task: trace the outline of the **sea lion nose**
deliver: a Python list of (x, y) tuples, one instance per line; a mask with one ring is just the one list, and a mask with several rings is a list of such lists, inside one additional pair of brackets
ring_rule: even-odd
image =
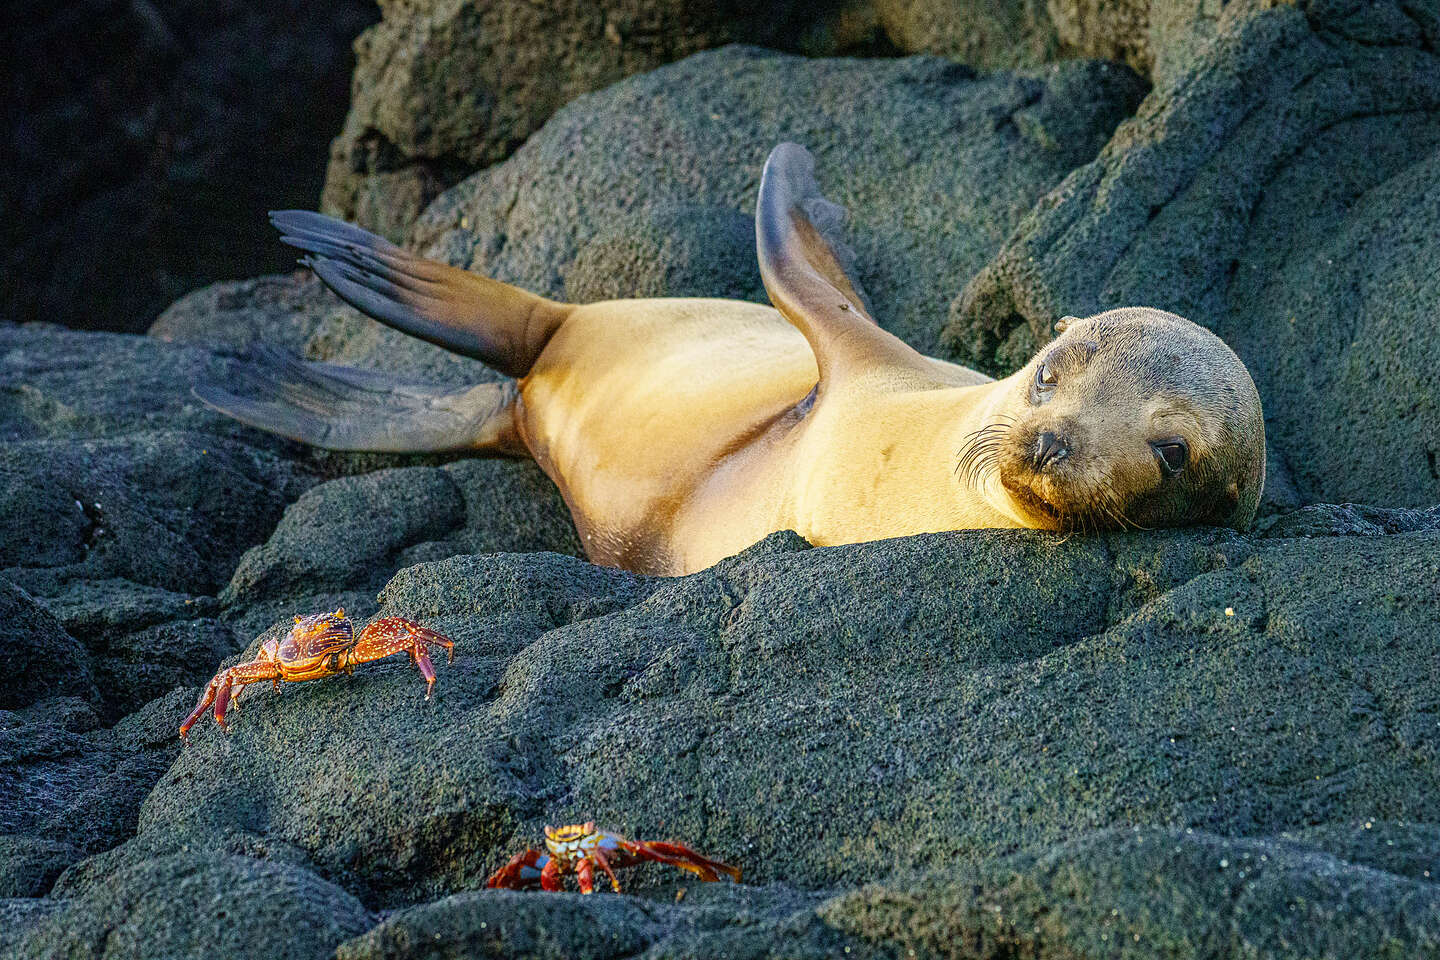
[(1040, 433), (1037, 437), (1033, 458), (1033, 465), (1036, 470), (1043, 470), (1048, 464), (1062, 460), (1069, 455), (1071, 448), (1067, 437), (1049, 431)]

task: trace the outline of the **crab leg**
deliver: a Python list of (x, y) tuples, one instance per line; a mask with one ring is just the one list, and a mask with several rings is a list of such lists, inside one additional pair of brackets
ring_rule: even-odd
[(587, 895), (593, 893), (594, 862), (590, 856), (579, 858), (575, 870), (578, 887), (581, 893)]
[(590, 857), (604, 872), (608, 877), (615, 893), (621, 893), (621, 887), (613, 869), (603, 850), (597, 847), (590, 852)]
[(540, 885), (543, 891), (556, 892), (563, 890), (563, 871), (560, 861), (552, 857), (548, 857), (540, 873)]
[(544, 883), (545, 872), (554, 861), (549, 855), (534, 849), (528, 849), (516, 855), (507, 864), (496, 871), (487, 879), (486, 888), (529, 889)]
[(427, 683), (426, 700), (430, 697), (436, 678), (433, 665), (428, 655), (428, 645), (433, 644), (447, 648), (447, 659), (453, 661), (453, 641), (441, 634), (402, 618), (388, 617), (374, 621), (362, 630), (346, 658), (345, 667), (350, 668), (357, 664), (388, 657), (403, 650), (408, 652)]
[(279, 665), (267, 660), (256, 660), (232, 667), (219, 673), (210, 681), (195, 708), (182, 724), (179, 732), (180, 738), (188, 743), (188, 731), (210, 705), (214, 703), (214, 716), (217, 723), (229, 732), (224, 720), (231, 698), (233, 687), (279, 678), (282, 674)]
[(697, 875), (704, 882), (717, 882), (722, 872), (736, 882), (740, 882), (741, 870), (737, 867), (707, 858), (681, 844), (668, 842), (656, 842), (634, 841), (616, 838), (621, 849), (633, 857), (667, 864)]

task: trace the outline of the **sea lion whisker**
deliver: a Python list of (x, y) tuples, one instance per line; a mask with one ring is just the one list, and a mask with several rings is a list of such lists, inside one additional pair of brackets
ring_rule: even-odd
[[(531, 455), (564, 493), (577, 529), (606, 533), (582, 538), (591, 561), (644, 574), (680, 575), (706, 568), (779, 529), (801, 529), (816, 542), (854, 544), (912, 532), (992, 525), (1050, 529), (1061, 543), (1078, 532), (1144, 528), (1129, 517), (1154, 475), (1138, 418), (1168, 407), (1177, 431), (1218, 435), (1199, 477), (1185, 443), (1158, 443), (1168, 482), (1182, 469), (1192, 477), (1143, 510), (1154, 524), (1217, 522), (1243, 529), (1254, 517), (1264, 468), (1264, 423), (1258, 394), (1238, 357), (1210, 332), (1163, 310), (1127, 308), (1072, 321), (1030, 362), (998, 380), (923, 355), (877, 326), (838, 231), (844, 215), (819, 190), (812, 157), (797, 144), (781, 144), (766, 162), (755, 207), (755, 251), (772, 306), (722, 299), (636, 299), (568, 305), (413, 253), (355, 226), (304, 211), (276, 211), (271, 219), (319, 278), (349, 304), (396, 330), (485, 363), (511, 380), (439, 385), (289, 357), (260, 356), (195, 387), (196, 396), (240, 421), (321, 447), (392, 452), (466, 451), (475, 455)], [(1035, 472), (1032, 428), (1081, 442), (1044, 446), (1047, 471)], [(1041, 363), (1058, 349), (1085, 353), (1060, 382)], [(1135, 470), (1107, 476), (1106, 463), (1133, 460)], [(948, 450), (953, 458), (949, 481), (938, 472)]]

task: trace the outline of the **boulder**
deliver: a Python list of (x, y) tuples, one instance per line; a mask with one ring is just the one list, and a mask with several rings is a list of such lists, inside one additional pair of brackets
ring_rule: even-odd
[(582, 549), (559, 492), (531, 461), (466, 460), (439, 467), (392, 468), (328, 481), (310, 489), (289, 507), (267, 542), (246, 552), (220, 599), (237, 623), (259, 630), (277, 618), (344, 606), (352, 615), (368, 616), (376, 610), (375, 595), (398, 567), (470, 553), (550, 550), (578, 556)]
[(862, 958), (889, 956), (889, 950), (874, 947), (859, 937), (840, 934), (816, 915), (824, 897), (774, 883), (764, 887), (746, 887), (690, 885), (678, 887), (671, 903), (625, 896), (536, 895), (509, 891), (482, 891), (463, 893), (398, 912), (365, 934), (338, 946), (337, 960), (388, 960), (482, 956), (522, 956), (539, 960), (614, 960), (639, 955), (649, 958), (724, 957), (730, 960), (761, 960), (769, 957), (814, 960), (839, 956)]
[(5, 578), (0, 576), (0, 676), (5, 678), (0, 687), (0, 710), (14, 710), (48, 697), (74, 695), (92, 699), (96, 694), (91, 662), (86, 650), (67, 633), (51, 613), (26, 592)]
[(197, 852), (140, 863), (34, 924), (19, 946), (16, 956), (38, 958), (60, 956), (101, 960), (210, 956), (286, 960), (318, 960), (332, 956), (335, 943), (367, 928), (370, 918), (351, 895), (299, 868), (249, 858)]
[[(126, 866), (195, 847), (236, 854), (270, 849), (344, 887), (372, 908), (398, 908), (472, 890), (513, 853), (539, 840), (543, 825), (594, 820), (635, 838), (676, 838), (746, 869), (746, 882), (842, 892), (818, 913), (831, 932), (886, 948), (1014, 938), (1056, 958), (1118, 932), (1147, 944), (1226, 944), (1237, 901), (1249, 905), (1238, 943), (1269, 943), (1297, 931), (1290, 956), (1391, 931), (1398, 943), (1424, 946), (1440, 936), (1429, 871), (1436, 863), (1440, 681), (1432, 651), (1440, 575), (1434, 517), (1398, 514), (1368, 533), (1330, 533), (1317, 521), (1301, 536), (1209, 530), (1055, 540), (1047, 534), (979, 530), (813, 550), (788, 534), (690, 578), (650, 580), (549, 554), (470, 556), (408, 567), (384, 588), (382, 612), (415, 617), (459, 641), (429, 703), (413, 668), (400, 657), (339, 678), (251, 698), (228, 738), (207, 727), (145, 800), (135, 839), (66, 873), (54, 895), (74, 897)], [(665, 897), (683, 877), (657, 866), (626, 872), (627, 890)], [(478, 900), (443, 937), (484, 938), (471, 921), (499, 907)], [(574, 928), (546, 913), (496, 933), (550, 929), (562, 944)], [(615, 929), (616, 944), (661, 941), (649, 920)], [(1285, 902), (1305, 902), (1307, 913), (1269, 923)], [(1233, 878), (1218, 862), (1268, 864)], [(1168, 883), (1195, 909), (1169, 908)], [(1195, 872), (1213, 858), (1217, 878)]]
[(36, 898), (44, 895), (65, 868), (82, 858), (83, 854), (71, 844), (39, 837), (13, 834), (0, 834), (0, 903), (5, 898)]
[(139, 805), (178, 752), (177, 724), (193, 700), (194, 691), (175, 690), (107, 728), (87, 702), (71, 698), (49, 698), (18, 711), (0, 711), (0, 866), (7, 896), (38, 896), (46, 892), (62, 869), (88, 855), (109, 849), (134, 835)]
[(1263, 956), (1286, 960), (1320, 957), (1424, 956), (1439, 947), (1440, 889), (1421, 869), (1396, 868), (1418, 839), (1434, 871), (1434, 828), (1367, 822), (1344, 825), (1344, 832), (1358, 841), (1346, 857), (1292, 835), (1262, 838), (1224, 838), (1198, 830), (1160, 830), (1136, 827), (1092, 832), (1038, 854), (1009, 856), (977, 872), (938, 871), (917, 882), (874, 886), (833, 898), (818, 909), (825, 922), (873, 947), (886, 947), (900, 955), (953, 958), (1019, 956), (1042, 958), (1194, 956)]
[(1440, 398), (1440, 346), (1427, 332), (1440, 284), (1428, 254), (1440, 224), (1436, 191), (1440, 170), (1440, 60), (1436, 54), (1437, 23), (1397, 3), (1317, 2), (1266, 10), (1218, 36), (1182, 75), (1155, 90), (1095, 161), (1079, 169), (1037, 206), (953, 305), (945, 339), (953, 359), (1006, 370), (1048, 338), (1055, 318), (1134, 303), (1170, 309), (1210, 327), (1234, 347), (1255, 376), (1265, 407), (1274, 468), (1291, 479), (1300, 503), (1360, 501), (1395, 507), (1428, 507), (1440, 499), (1440, 444), (1433, 427)]
[(243, 549), (267, 536), (287, 502), (314, 481), (281, 455), (286, 444), (247, 429), (200, 404), (189, 392), (197, 376), (220, 376), (224, 361), (202, 350), (134, 336), (81, 334), (38, 325), (0, 328), (0, 470), (0, 495), (7, 507), (0, 519), (0, 570), (19, 586), (42, 598), (59, 594), (71, 580), (123, 580), (163, 590), (213, 594), (228, 578)]
[(560, 108), (580, 96), (703, 50), (739, 42), (810, 55), (932, 53), (984, 69), (1039, 65), (1060, 54), (1059, 39), (1041, 0), (1013, 0), (981, 6), (949, 0), (882, 0), (762, 3), (734, 0), (698, 7), (673, 0), (629, 0), (601, 5), (565, 0), (481, 2), (477, 0), (425, 0), (382, 4), (383, 20), (361, 36), (349, 115), (332, 146), (323, 209), (398, 240), (421, 211), (441, 192), (478, 170), (507, 158)]
[(849, 233), (859, 272), (882, 323), (924, 351), (936, 347), (937, 321), (965, 281), (981, 268), (1033, 202), (1097, 152), (1144, 91), (1140, 79), (1123, 67), (1089, 61), (980, 77), (963, 67), (925, 56), (892, 61), (810, 60), (741, 47), (706, 52), (575, 101), (559, 112), (509, 160), (462, 183), (433, 203), (412, 233), (421, 251), (549, 296), (575, 302), (617, 296), (759, 296), (751, 225), (759, 174), (769, 149), (785, 139), (802, 143), (816, 155), (818, 178), (828, 196), (849, 208)]

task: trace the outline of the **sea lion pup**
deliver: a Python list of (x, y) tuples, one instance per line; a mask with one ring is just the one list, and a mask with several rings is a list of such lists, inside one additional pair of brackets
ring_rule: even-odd
[(409, 382), (389, 375), (259, 353), (237, 370), (234, 384), (198, 386), (202, 400), (246, 423), (314, 445), (340, 450), (477, 452), (531, 456), (560, 488), (591, 560), (644, 573), (682, 574), (706, 567), (775, 531), (793, 528), (817, 546), (980, 527), (1111, 528), (1211, 524), (1245, 528), (1255, 513), (1264, 475), (1264, 435), (1259, 398), (1244, 365), (1215, 335), (1175, 315), (1141, 307), (1058, 323), (1063, 332), (1022, 369), (1002, 380), (921, 354), (876, 324), (836, 234), (845, 212), (819, 195), (810, 154), (795, 144), (781, 144), (768, 157), (755, 214), (760, 271), (774, 307), (717, 299), (645, 299), (566, 305), (413, 254), (358, 228), (313, 213), (290, 211), (271, 215), (287, 242), (309, 253), (305, 262), (343, 299), (386, 324), (488, 364), (517, 380), (459, 390)]

